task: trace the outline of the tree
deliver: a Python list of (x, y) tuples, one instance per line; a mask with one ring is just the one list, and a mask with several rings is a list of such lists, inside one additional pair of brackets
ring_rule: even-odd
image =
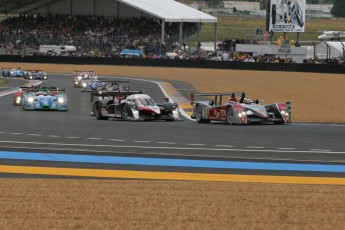
[(260, 10), (266, 10), (267, 7), (266, 0), (262, 0), (258, 1), (260, 2)]
[(345, 1), (343, 0), (333, 0), (333, 4), (334, 4), (332, 9), (331, 10), (331, 14), (335, 17), (345, 17)]
[(206, 0), (206, 4), (207, 3), (209, 7), (214, 8), (215, 8), (221, 4), (222, 2), (223, 4), (223, 0)]

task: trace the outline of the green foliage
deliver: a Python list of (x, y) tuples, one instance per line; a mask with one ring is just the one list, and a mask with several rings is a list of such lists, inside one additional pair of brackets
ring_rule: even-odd
[(205, 1), (209, 7), (213, 8), (219, 6), (222, 2), (223, 4), (223, 0), (207, 0)]
[(331, 14), (335, 16), (336, 17), (345, 17), (345, 1), (343, 0), (334, 0), (333, 3), (334, 4), (332, 9), (331, 10)]
[(1, 80), (0, 78), (0, 85), (4, 84), (8, 82), (8, 80)]

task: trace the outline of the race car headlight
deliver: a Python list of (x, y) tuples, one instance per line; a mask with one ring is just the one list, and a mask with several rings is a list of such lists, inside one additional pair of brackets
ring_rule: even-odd
[(85, 87), (88, 85), (85, 83), (83, 83), (82, 86)]
[(81, 80), (83, 78), (80, 76), (78, 76), (78, 80)]
[(176, 118), (178, 118), (179, 114), (179, 107), (176, 106), (176, 108), (172, 110), (172, 115)]
[(280, 112), (282, 116), (289, 116), (288, 112), (285, 110), (281, 110)]
[(17, 97), (16, 99), (16, 103), (20, 103), (21, 99), (21, 97)]
[(136, 111), (132, 111), (133, 116), (135, 119), (139, 119), (139, 111), (135, 110)]
[(58, 97), (58, 102), (61, 104), (65, 102), (65, 99), (61, 97), (59, 99)]
[(238, 117), (241, 118), (246, 116), (246, 115), (245, 111), (239, 111), (238, 113)]
[(28, 100), (29, 103), (33, 103), (34, 102), (34, 98), (33, 97), (29, 97)]

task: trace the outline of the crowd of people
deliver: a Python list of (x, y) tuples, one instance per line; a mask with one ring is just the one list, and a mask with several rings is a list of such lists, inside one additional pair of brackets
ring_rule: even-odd
[[(3, 46), (10, 44), (16, 48), (19, 48), (25, 44), (26, 47), (34, 47), (40, 44), (74, 45), (80, 50), (86, 52), (89, 50), (99, 50), (103, 52), (110, 52), (126, 48), (137, 48), (144, 45), (147, 51), (155, 53), (161, 51), (161, 27), (159, 23), (152, 18), (119, 18), (99, 16), (92, 16), (78, 15), (74, 16), (64, 15), (55, 15), (49, 14), (47, 15), (22, 15), (9, 17), (0, 23), (0, 42)], [(179, 23), (166, 23), (165, 30), (165, 41), (167, 45), (171, 43), (178, 37), (179, 27)], [(195, 23), (183, 23), (185, 33), (194, 33), (197, 29)]]
[[(119, 18), (99, 16), (81, 15), (69, 16), (71, 15), (56, 15), (48, 14), (46, 15), (23, 15), (8, 17), (0, 23), (0, 48), (22, 49), (24, 47), (32, 50), (31, 55), (48, 55), (38, 52), (39, 45), (45, 44), (68, 45), (72, 45), (76, 47), (78, 51), (66, 54), (75, 57), (89, 56), (106, 57), (112, 57), (116, 58), (121, 57), (121, 50), (126, 49), (134, 50), (139, 48), (144, 55), (133, 55), (132, 58), (163, 58), (191, 60), (195, 59), (225, 61), (267, 63), (293, 63), (294, 61), (290, 58), (275, 57), (274, 55), (260, 55), (254, 56), (249, 53), (242, 53), (236, 52), (236, 44), (258, 44), (258, 41), (254, 38), (250, 40), (242, 39), (231, 39), (227, 38), (221, 41), (217, 42), (217, 51), (204, 50), (200, 41), (195, 44), (196, 49), (192, 49), (183, 42), (183, 45), (178, 43), (179, 37), (179, 23), (166, 23), (165, 28), (165, 42), (161, 43), (161, 26), (154, 18)], [(343, 64), (343, 60), (335, 59), (325, 61), (316, 58), (314, 59), (305, 59), (304, 63), (308, 64), (313, 63)], [(183, 23), (184, 35), (188, 36), (197, 32), (197, 25), (194, 23)], [(262, 33), (262, 28), (259, 27), (255, 30)]]

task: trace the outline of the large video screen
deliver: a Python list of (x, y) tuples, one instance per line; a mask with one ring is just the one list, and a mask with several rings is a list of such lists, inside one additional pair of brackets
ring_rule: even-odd
[(269, 31), (278, 32), (304, 32), (305, 26), (305, 18), (306, 0), (271, 0), (270, 9), (270, 16)]

